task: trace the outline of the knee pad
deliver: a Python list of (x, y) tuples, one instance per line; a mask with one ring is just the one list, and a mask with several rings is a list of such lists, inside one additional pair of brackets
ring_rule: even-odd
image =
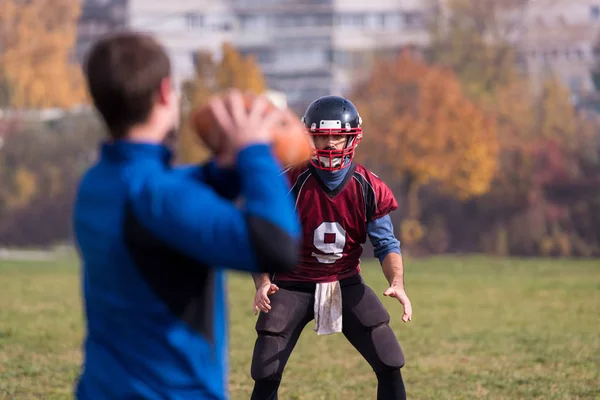
[(400, 345), (393, 331), (387, 322), (385, 322), (372, 328), (371, 334), (377, 355), (382, 365), (374, 372), (379, 372), (379, 370), (392, 370), (401, 369), (405, 364), (405, 358)]
[(390, 316), (382, 303), (373, 290), (369, 287), (365, 285), (356, 285), (348, 287), (343, 295), (344, 307), (344, 317), (355, 321), (362, 330), (369, 332), (371, 344), (368, 350), (364, 350), (370, 354), (366, 357), (370, 362), (375, 372), (393, 369), (399, 369), (403, 367), (405, 362), (404, 355), (397, 339), (389, 324)]
[(366, 328), (372, 328), (384, 323), (387, 324), (390, 320), (390, 316), (383, 304), (372, 289), (365, 285), (355, 285), (342, 292), (343, 309), (344, 317), (355, 317), (362, 326)]
[(251, 376), (253, 380), (280, 380), (282, 373), (278, 354), (281, 350), (282, 346), (280, 337), (263, 332), (259, 332), (259, 336), (256, 343), (251, 365)]

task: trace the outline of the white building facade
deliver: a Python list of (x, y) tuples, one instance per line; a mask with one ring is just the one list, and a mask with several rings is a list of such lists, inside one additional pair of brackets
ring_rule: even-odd
[[(321, 95), (346, 93), (357, 79), (369, 71), (373, 55), (379, 52), (395, 52), (406, 46), (424, 47), (429, 41), (425, 22), (426, 10), (418, 0), (284, 0), (84, 0), (84, 11), (94, 9), (80, 24), (80, 32), (87, 33), (85, 41), (80, 40), (80, 55), (94, 38), (121, 26), (137, 30), (151, 32), (165, 45), (173, 62), (175, 79), (178, 84), (194, 74), (193, 56), (197, 50), (209, 50), (219, 59), (221, 46), (224, 41), (230, 42), (244, 54), (255, 54), (271, 88), (284, 92), (290, 105), (304, 106)], [(110, 21), (110, 16), (94, 20), (103, 4), (107, 10), (112, 4), (121, 14), (114, 17), (116, 21)]]
[(368, 2), (355, 0), (232, 0), (232, 8), (239, 22), (234, 41), (237, 48), (244, 53), (255, 54), (271, 86), (286, 93), (290, 104), (305, 106), (312, 100), (322, 95), (346, 93), (360, 76), (369, 71), (372, 58), (376, 52), (394, 52), (406, 46), (424, 46), (429, 42), (425, 20), (426, 11), (418, 0), (372, 0)]
[(522, 64), (533, 86), (533, 91), (539, 91), (545, 80), (551, 77), (557, 78), (576, 95), (587, 93), (593, 89), (590, 70), (594, 60), (593, 48), (597, 41), (600, 30), (600, 0), (533, 0), (527, 7), (522, 36), (520, 40), (520, 51)]

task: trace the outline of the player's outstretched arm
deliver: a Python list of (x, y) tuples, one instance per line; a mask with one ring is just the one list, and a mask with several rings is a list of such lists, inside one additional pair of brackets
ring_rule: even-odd
[(402, 319), (405, 323), (412, 319), (412, 306), (404, 287), (404, 267), (401, 255), (393, 252), (387, 255), (383, 261), (382, 266), (383, 272), (390, 285), (384, 292), (384, 296), (389, 296), (398, 299), (403, 306), (404, 312)]
[(257, 144), (245, 148), (238, 154), (237, 169), (245, 202), (246, 210), (239, 210), (235, 205), (216, 194), (208, 185), (178, 176), (162, 179), (151, 178), (132, 196), (133, 210), (136, 216), (144, 226), (171, 246), (207, 265), (249, 271), (281, 272), (293, 268), (297, 260), (300, 226), (294, 211), (294, 204), (287, 195), (288, 189), (286, 177), (279, 174), (280, 167), (273, 157), (267, 145)]
[(399, 241), (395, 237), (392, 221), (389, 215), (386, 215), (370, 222), (367, 226), (368, 235), (374, 248), (374, 254), (379, 260), (382, 266), (382, 270), (390, 286), (384, 291), (384, 295), (398, 299), (404, 308), (404, 314), (402, 318), (404, 322), (410, 321), (412, 317), (412, 306), (410, 300), (407, 295), (404, 284), (404, 268)]

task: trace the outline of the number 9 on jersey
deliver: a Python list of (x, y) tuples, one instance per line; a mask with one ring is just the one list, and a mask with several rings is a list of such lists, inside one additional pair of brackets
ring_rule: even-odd
[(343, 252), (346, 242), (346, 232), (340, 224), (336, 222), (323, 222), (314, 231), (313, 246), (323, 254), (318, 254), (314, 252), (312, 254), (320, 263), (331, 264), (343, 257)]

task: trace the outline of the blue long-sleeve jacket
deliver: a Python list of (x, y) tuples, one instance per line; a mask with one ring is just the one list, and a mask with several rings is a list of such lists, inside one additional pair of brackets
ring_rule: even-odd
[[(118, 141), (102, 145), (100, 159), (83, 177), (77, 193), (74, 214), (74, 231), (82, 262), (82, 280), (87, 330), (84, 342), (84, 365), (76, 387), (76, 398), (81, 399), (144, 399), (148, 400), (227, 399), (227, 336), (224, 268), (251, 271), (290, 270), (296, 263), (300, 227), (295, 215), (293, 201), (287, 196), (288, 184), (266, 145), (255, 145), (240, 151), (236, 171), (223, 171), (212, 162), (202, 167), (174, 168), (170, 166), (171, 152), (162, 145)], [(244, 199), (244, 209), (236, 208), (231, 200), (239, 195)]]

